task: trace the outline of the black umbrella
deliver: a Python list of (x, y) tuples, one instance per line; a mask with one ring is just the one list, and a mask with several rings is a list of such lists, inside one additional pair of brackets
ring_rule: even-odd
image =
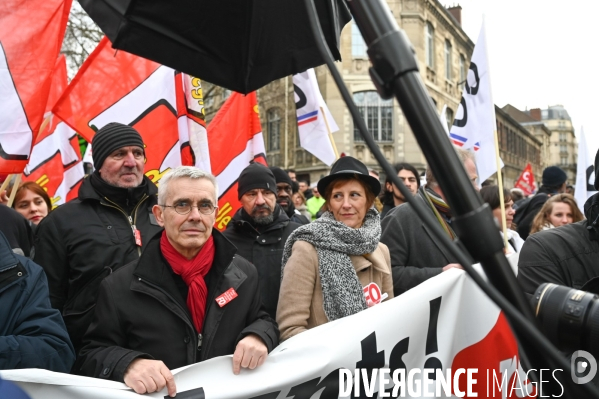
[[(276, 79), (301, 72), (324, 63), (311, 32), (304, 3), (299, 0), (80, 0), (81, 5), (113, 43), (113, 47), (141, 56), (237, 92), (249, 93)], [(343, 0), (316, 0), (317, 8), (328, 45), (336, 60), (341, 59), (338, 48), (340, 32), (351, 16)]]

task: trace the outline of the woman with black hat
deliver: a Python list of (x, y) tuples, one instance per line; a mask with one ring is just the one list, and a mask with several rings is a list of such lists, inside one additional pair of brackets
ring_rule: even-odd
[(356, 313), (393, 296), (389, 249), (379, 241), (381, 233), (379, 214), (373, 207), (374, 200), (381, 188), (379, 180), (370, 176), (364, 164), (352, 157), (343, 157), (333, 164), (330, 174), (318, 182), (318, 190), (324, 195), (326, 211), (319, 219), (294, 231), (289, 237), (284, 247), (282, 277), (277, 316), (282, 341), (313, 327)]

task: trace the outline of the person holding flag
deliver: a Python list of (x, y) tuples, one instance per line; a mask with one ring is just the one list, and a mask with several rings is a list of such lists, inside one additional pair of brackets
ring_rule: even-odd
[(144, 144), (140, 135), (134, 128), (118, 123), (109, 123), (97, 132), (93, 138), (93, 158), (96, 171), (84, 180), (78, 192), (78, 198), (61, 206), (49, 214), (38, 226), (35, 245), (35, 262), (42, 266), (48, 277), (51, 305), (61, 311), (76, 352), (81, 348), (81, 340), (91, 321), (100, 282), (114, 270), (138, 258), (150, 237), (162, 229), (151, 214), (151, 207), (157, 203), (157, 187), (143, 173), (145, 155)]

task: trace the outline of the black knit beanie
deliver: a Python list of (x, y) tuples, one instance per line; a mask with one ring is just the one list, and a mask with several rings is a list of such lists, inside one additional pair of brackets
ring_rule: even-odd
[(560, 186), (567, 181), (567, 176), (565, 172), (560, 168), (556, 166), (551, 166), (546, 168), (543, 172), (542, 177), (542, 186), (548, 186), (555, 187)]
[(276, 194), (276, 183), (274, 175), (268, 167), (258, 163), (252, 163), (242, 171), (238, 179), (238, 200), (248, 191), (255, 189), (266, 189), (271, 191)]
[(272, 172), (275, 178), (276, 183), (286, 183), (292, 186), (292, 181), (288, 174), (285, 171), (278, 167), (271, 166), (269, 168)]
[(115, 122), (111, 122), (97, 131), (92, 140), (92, 156), (95, 169), (100, 169), (106, 158), (114, 151), (120, 148), (128, 146), (136, 146), (141, 148), (145, 155), (144, 144), (141, 135), (133, 127)]

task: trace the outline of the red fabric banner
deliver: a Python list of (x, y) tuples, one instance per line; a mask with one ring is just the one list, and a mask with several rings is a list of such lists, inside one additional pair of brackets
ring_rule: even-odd
[(515, 188), (519, 188), (523, 191), (525, 196), (532, 195), (536, 190), (536, 185), (534, 175), (532, 171), (532, 167), (529, 162), (514, 186)]
[(29, 159), (33, 144), (41, 126), (51, 84), (52, 72), (62, 44), (72, 0), (3, 0), (0, 4), (0, 85), (3, 89), (0, 98), (0, 173), (19, 173), (23, 171)]
[(35, 181), (46, 190), (54, 206), (58, 206), (78, 196), (78, 188), (84, 176), (84, 172), (77, 135), (75, 131), (54, 115), (50, 111), (55, 103), (67, 87), (67, 73), (65, 56), (61, 54), (56, 63), (52, 80), (52, 84), (46, 107), (46, 117), (47, 121), (37, 137), (27, 166), (24, 172), (23, 181)]

